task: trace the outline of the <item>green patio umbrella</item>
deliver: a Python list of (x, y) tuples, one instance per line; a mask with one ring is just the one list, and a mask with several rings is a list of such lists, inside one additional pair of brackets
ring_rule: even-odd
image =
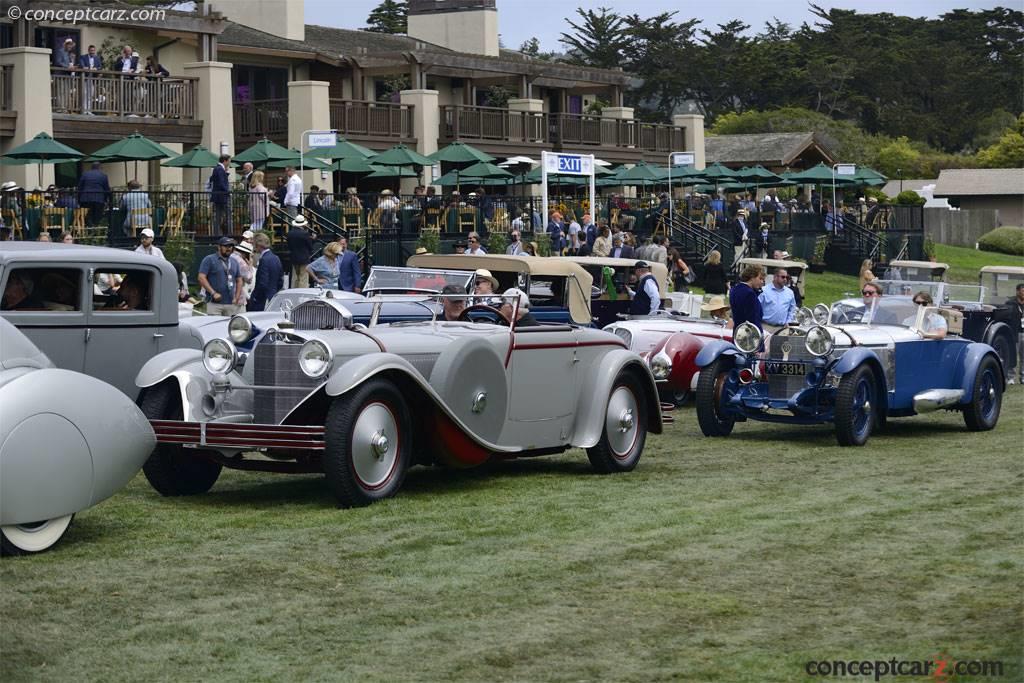
[(306, 156), (301, 156), (301, 168), (300, 165), (300, 155), (298, 150), (288, 150), (295, 155), (287, 159), (272, 160), (265, 162), (265, 167), (269, 169), (282, 169), (290, 166), (300, 170), (326, 170), (330, 168), (330, 165), (314, 157)]
[(639, 161), (631, 168), (620, 168), (614, 177), (620, 181), (625, 181), (619, 184), (627, 185), (653, 182), (659, 182), (666, 177), (665, 172), (660, 167), (650, 164), (648, 164), (644, 161)]
[(737, 172), (725, 166), (718, 162), (715, 162), (701, 171), (702, 176), (707, 180), (716, 182), (719, 181), (729, 181), (735, 179)]
[(879, 186), (886, 184), (888, 182), (888, 178), (879, 172), (867, 166), (858, 166), (854, 178), (857, 183), (862, 185)]
[(489, 162), (482, 161), (461, 170), (460, 173), (467, 178), (481, 179), (510, 178), (515, 177), (511, 173)]
[(270, 161), (289, 160), (293, 159), (297, 161), (299, 155), (297, 151), (287, 149), (273, 142), (268, 139), (264, 138), (234, 157), (233, 161), (239, 163), (250, 162), (256, 165), (261, 166)]
[(759, 165), (752, 167), (746, 167), (736, 172), (736, 178), (741, 179), (748, 180), (752, 183), (760, 185), (769, 185), (770, 182), (782, 180), (782, 177)]
[(81, 159), (85, 155), (77, 150), (55, 140), (47, 133), (41, 132), (31, 140), (11, 150), (2, 157), (13, 165), (35, 163), (39, 164), (38, 173), (38, 184), (42, 186), (42, 164), (52, 164)]
[(786, 179), (792, 181), (803, 184), (832, 184), (833, 178), (836, 180), (836, 185), (847, 185), (855, 183), (854, 179), (841, 176), (834, 176), (832, 168), (820, 162), (819, 164), (809, 169), (786, 176)]
[(376, 152), (367, 148), (349, 141), (343, 137), (339, 137), (335, 145), (331, 147), (321, 148), (308, 148), (303, 154), (322, 159), (330, 159), (334, 161), (353, 158), (358, 159), (365, 159), (375, 156)]
[(392, 166), (433, 166), (434, 160), (429, 157), (422, 155), (403, 144), (399, 144), (379, 154), (373, 159), (373, 163), (377, 165)]
[(463, 163), (468, 164), (479, 162), (490, 162), (495, 161), (495, 157), (487, 154), (467, 144), (460, 142), (453, 142), (445, 147), (429, 155), (429, 158), (437, 162)]
[(418, 173), (411, 169), (395, 165), (397, 166), (385, 166), (377, 167), (373, 172), (366, 176), (368, 178), (412, 178), (418, 177)]
[(211, 168), (218, 164), (218, 157), (208, 150), (205, 146), (198, 145), (181, 155), (168, 160), (161, 165), (165, 167), (184, 168), (194, 168), (198, 169), (207, 168)]
[(135, 162), (135, 175), (138, 176), (138, 161), (147, 161), (159, 159), (168, 159), (178, 156), (177, 152), (155, 142), (136, 132), (122, 139), (93, 152), (89, 159), (105, 163), (120, 162), (125, 162), (125, 173), (127, 177), (127, 162), (131, 161)]
[(336, 171), (358, 174), (359, 173), (370, 173), (376, 171), (379, 167), (374, 166), (372, 158), (363, 158), (352, 157), (341, 159), (331, 164), (330, 169)]

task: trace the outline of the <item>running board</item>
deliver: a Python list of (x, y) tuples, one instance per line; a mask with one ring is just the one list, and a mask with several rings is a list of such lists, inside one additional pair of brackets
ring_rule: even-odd
[(958, 404), (961, 400), (964, 394), (963, 389), (933, 389), (916, 394), (913, 398), (913, 405), (915, 412), (920, 413), (930, 412)]

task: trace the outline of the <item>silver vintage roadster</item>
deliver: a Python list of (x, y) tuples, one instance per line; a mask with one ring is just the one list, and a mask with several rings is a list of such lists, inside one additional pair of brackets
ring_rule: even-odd
[[(164, 496), (203, 493), (213, 486), (223, 467), (280, 472), (323, 472), (340, 506), (362, 506), (397, 493), (408, 468), (418, 463), (470, 468), (492, 459), (557, 454), (571, 447), (585, 448), (593, 468), (602, 473), (632, 471), (640, 458), (648, 432), (661, 433), (662, 415), (653, 378), (643, 361), (613, 334), (569, 324), (518, 325), (518, 303), (507, 320), (490, 302), (469, 306), (458, 321), (437, 320), (437, 307), (429, 307), (430, 319), (369, 326), (354, 324), (344, 301), (318, 298), (298, 304), (289, 317), (257, 338), (250, 354), (239, 353), (231, 339), (209, 340), (203, 350), (178, 349), (156, 356), (138, 373), (139, 403), (154, 427), (159, 442), (143, 469), (149, 481)], [(239, 343), (251, 327), (240, 319), (233, 326)]]

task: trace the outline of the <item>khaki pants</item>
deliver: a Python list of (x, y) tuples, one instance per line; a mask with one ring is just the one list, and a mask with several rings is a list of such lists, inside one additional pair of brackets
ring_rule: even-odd
[(309, 275), (305, 265), (293, 265), (291, 277), (290, 288), (309, 288)]
[(208, 302), (206, 306), (206, 311), (208, 315), (218, 315), (231, 316), (242, 312), (243, 307), (239, 305)]

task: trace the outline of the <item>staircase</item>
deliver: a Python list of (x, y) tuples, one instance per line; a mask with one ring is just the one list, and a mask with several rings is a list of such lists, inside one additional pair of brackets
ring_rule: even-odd
[(698, 282), (702, 281), (705, 260), (709, 252), (716, 249), (721, 253), (723, 264), (728, 264), (732, 258), (734, 251), (731, 238), (724, 234), (710, 230), (702, 224), (692, 220), (681, 214), (674, 214), (671, 221), (666, 218), (666, 222), (670, 244), (678, 250), (683, 259), (694, 271)]
[(825, 254), (825, 260), (829, 271), (837, 272), (849, 275), (859, 275), (861, 263), (866, 259), (878, 261), (879, 251), (879, 235), (849, 217), (845, 216), (842, 219), (842, 229), (832, 236)]

